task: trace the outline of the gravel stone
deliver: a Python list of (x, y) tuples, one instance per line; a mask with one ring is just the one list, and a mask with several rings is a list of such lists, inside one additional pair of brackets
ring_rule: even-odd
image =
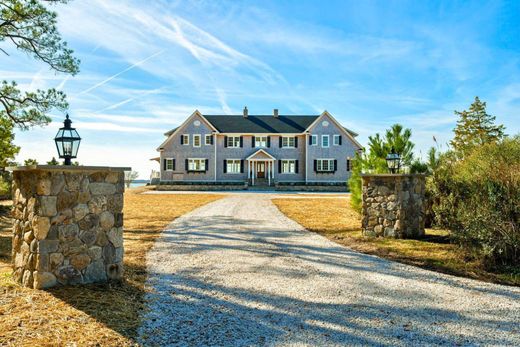
[(265, 195), (230, 196), (204, 206), (175, 220), (157, 241), (147, 256), (148, 284), (151, 289), (145, 297), (147, 307), (139, 331), (139, 343), (152, 346), (203, 345), (249, 346), (254, 345), (378, 345), (382, 346), (439, 345), (520, 345), (520, 288), (498, 285), (437, 273), (359, 253), (334, 243), (319, 235), (308, 231), (282, 214)]

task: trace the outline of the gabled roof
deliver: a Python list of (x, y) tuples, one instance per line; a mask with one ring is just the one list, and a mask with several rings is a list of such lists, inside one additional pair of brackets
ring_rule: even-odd
[(276, 158), (274, 157), (264, 149), (259, 149), (248, 157), (247, 156), (246, 160), (256, 159), (254, 158), (262, 159), (266, 159), (276, 160)]
[(272, 115), (249, 115), (247, 118), (242, 115), (205, 115), (205, 117), (220, 133), (290, 133), (292, 134), (304, 132), (307, 127), (320, 115), (282, 115), (275, 117)]

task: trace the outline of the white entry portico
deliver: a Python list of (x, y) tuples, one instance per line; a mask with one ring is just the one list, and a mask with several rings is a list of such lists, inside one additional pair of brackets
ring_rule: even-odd
[(275, 165), (276, 158), (274, 157), (263, 149), (260, 149), (254, 153), (246, 158), (247, 166), (248, 180), (250, 180), (252, 185), (255, 185), (255, 179), (267, 179), (269, 187), (274, 179)]

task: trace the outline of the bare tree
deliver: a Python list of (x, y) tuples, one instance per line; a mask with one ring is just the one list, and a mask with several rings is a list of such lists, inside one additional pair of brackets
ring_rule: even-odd
[(125, 171), (125, 184), (127, 188), (129, 188), (132, 181), (138, 178), (139, 174), (137, 171)]

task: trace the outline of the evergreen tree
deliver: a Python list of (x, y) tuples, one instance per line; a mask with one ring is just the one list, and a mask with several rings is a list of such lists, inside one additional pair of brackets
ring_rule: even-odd
[[(51, 11), (49, 7), (57, 3), (66, 3), (68, 0), (49, 0), (44, 2), (37, 0), (0, 0), (0, 43), (6, 43), (0, 46), (0, 54), (9, 55), (7, 43), (14, 44), (15, 48), (30, 55), (36, 59), (45, 63), (54, 71), (75, 75), (79, 70), (79, 61), (72, 56), (73, 51), (67, 47), (56, 27), (56, 13)], [(15, 127), (25, 130), (36, 125), (47, 125), (51, 119), (45, 114), (54, 109), (65, 111), (68, 106), (64, 93), (55, 89), (28, 91), (21, 91), (18, 87), (16, 82), (0, 81), (0, 169), (18, 153), (19, 149), (11, 142), (14, 138), (13, 131)]]
[(452, 147), (458, 155), (462, 157), (466, 156), (475, 148), (488, 143), (496, 143), (505, 137), (504, 133), (505, 127), (502, 125), (496, 125), (495, 122), (496, 117), (486, 113), (486, 102), (482, 102), (477, 96), (467, 111), (465, 110), (461, 112), (455, 110), (455, 114), (460, 117), (454, 130), (455, 135), (451, 143)]

